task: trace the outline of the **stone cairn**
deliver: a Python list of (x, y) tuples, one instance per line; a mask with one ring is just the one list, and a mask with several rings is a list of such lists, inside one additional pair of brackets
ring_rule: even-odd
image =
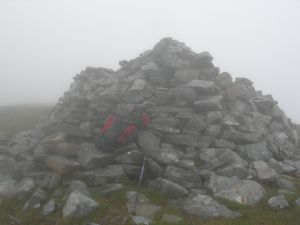
[[(74, 81), (53, 109), (48, 119), (31, 131), (19, 133), (11, 141), (1, 137), (0, 180), (0, 198), (13, 197), (24, 199), (24, 210), (31, 208), (40, 208), (43, 214), (51, 213), (57, 206), (54, 199), (48, 199), (49, 193), (54, 193), (61, 187), (69, 187), (70, 191), (61, 209), (64, 217), (87, 215), (101, 204), (90, 197), (88, 190), (92, 188), (102, 194), (122, 189), (124, 178), (135, 179), (139, 177), (145, 153), (147, 158), (143, 183), (166, 196), (170, 199), (170, 203), (180, 208), (187, 213), (202, 217), (220, 217), (235, 218), (241, 215), (214, 200), (214, 197), (221, 197), (243, 204), (255, 205), (265, 195), (264, 185), (272, 185), (278, 188), (281, 195), (273, 197), (269, 202), (271, 207), (289, 207), (283, 194), (297, 190), (296, 181), (300, 176), (299, 132), (296, 125), (288, 119), (271, 95), (265, 95), (253, 87), (253, 83), (248, 78), (236, 78), (234, 81), (229, 73), (220, 71), (212, 62), (213, 58), (208, 52), (194, 53), (185, 44), (169, 38), (164, 38), (151, 49), (130, 61), (120, 61), (120, 70), (114, 71), (109, 69), (89, 67), (74, 77)], [(107, 153), (95, 146), (94, 140), (107, 116), (114, 112), (119, 104), (136, 104), (151, 116), (151, 122), (146, 129), (139, 130), (136, 141)], [(137, 207), (136, 217), (132, 218), (138, 223), (147, 224), (161, 207), (150, 203), (145, 196), (141, 195), (138, 203), (144, 207)], [(133, 208), (136, 192), (127, 192), (129, 213)], [(172, 215), (164, 215), (164, 218), (173, 219)]]

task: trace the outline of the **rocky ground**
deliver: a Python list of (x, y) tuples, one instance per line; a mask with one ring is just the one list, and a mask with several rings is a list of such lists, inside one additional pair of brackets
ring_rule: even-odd
[[(291, 121), (279, 107), (273, 97), (255, 89), (252, 82), (246, 78), (233, 78), (228, 72), (222, 72), (212, 64), (213, 58), (208, 52), (195, 53), (182, 43), (165, 37), (153, 49), (145, 52), (132, 61), (121, 61), (119, 70), (115, 71), (103, 68), (88, 68), (75, 76), (70, 88), (55, 106), (49, 117), (30, 131), (18, 133), (13, 139), (0, 135), (0, 194), (2, 201), (5, 223), (34, 224), (23, 215), (27, 214), (37, 224), (193, 224), (266, 224), (266, 218), (273, 224), (295, 224), (300, 217), (300, 189), (299, 185), (300, 171), (299, 127)], [(135, 141), (108, 152), (105, 146), (96, 147), (94, 140), (108, 115), (133, 104), (141, 108), (151, 116), (151, 123), (147, 128), (139, 130)], [(135, 207), (137, 182), (145, 156), (147, 156), (142, 192)], [(254, 213), (261, 212), (259, 217)]]

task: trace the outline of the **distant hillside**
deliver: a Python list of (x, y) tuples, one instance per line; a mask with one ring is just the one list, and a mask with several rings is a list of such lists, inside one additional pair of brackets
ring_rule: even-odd
[(41, 121), (48, 115), (54, 104), (21, 104), (19, 105), (0, 106), (0, 132), (8, 133), (9, 134), (13, 134), (17, 132), (27, 130), (33, 128), (37, 123)]

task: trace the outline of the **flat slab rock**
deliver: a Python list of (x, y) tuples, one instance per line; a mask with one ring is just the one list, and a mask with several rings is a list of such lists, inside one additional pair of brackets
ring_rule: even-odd
[(263, 187), (261, 185), (254, 181), (250, 180), (244, 180), (236, 178), (231, 178), (219, 176), (211, 176), (208, 186), (209, 190), (212, 191), (215, 197), (221, 197), (242, 204), (250, 205), (254, 205), (260, 201), (264, 195), (265, 192)]
[(199, 194), (198, 194), (194, 196), (190, 196), (186, 199), (174, 202), (172, 202), (184, 211), (184, 212), (200, 217), (206, 218), (215, 217), (236, 218), (240, 217), (241, 215), (240, 213), (232, 211), (225, 206), (212, 199), (210, 196)]

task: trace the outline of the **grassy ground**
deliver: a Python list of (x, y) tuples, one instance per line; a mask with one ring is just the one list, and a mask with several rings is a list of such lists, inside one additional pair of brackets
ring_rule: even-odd
[[(289, 195), (288, 199), (291, 205), (290, 209), (280, 210), (270, 209), (267, 205), (267, 200), (276, 194), (276, 190), (268, 189), (265, 197), (256, 207), (244, 206), (225, 200), (219, 199), (218, 200), (225, 204), (231, 209), (238, 211), (244, 215), (240, 218), (232, 220), (228, 219), (199, 219), (186, 215), (179, 210), (169, 205), (166, 198), (155, 192), (144, 187), (141, 192), (146, 195), (153, 203), (161, 205), (163, 207), (162, 212), (156, 215), (156, 220), (152, 225), (171, 225), (159, 221), (163, 213), (173, 214), (184, 218), (184, 222), (176, 224), (179, 225), (300, 225), (300, 207), (293, 206), (293, 202), (300, 193), (293, 195)], [(102, 225), (122, 225), (127, 216), (126, 199), (125, 195), (127, 190), (135, 190), (134, 185), (127, 185), (124, 190), (103, 196), (93, 193), (92, 197), (100, 203), (100, 207), (93, 213), (86, 217), (69, 219), (71, 218), (62, 219), (62, 214), (60, 209), (47, 216), (42, 216), (38, 210), (21, 211), (22, 205), (18, 200), (6, 200), (2, 202), (0, 209), (0, 225), (9, 225), (11, 220), (8, 215), (18, 218), (21, 222), (20, 225), (82, 225), (86, 222), (93, 222)], [(58, 204), (63, 205), (62, 195), (55, 197)], [(128, 221), (125, 225), (132, 225), (132, 223)]]
[(9, 134), (13, 134), (17, 132), (27, 130), (32, 128), (46, 116), (47, 116), (53, 106), (53, 104), (27, 104), (25, 105), (18, 105), (4, 106), (0, 106), (0, 132), (4, 132)]

